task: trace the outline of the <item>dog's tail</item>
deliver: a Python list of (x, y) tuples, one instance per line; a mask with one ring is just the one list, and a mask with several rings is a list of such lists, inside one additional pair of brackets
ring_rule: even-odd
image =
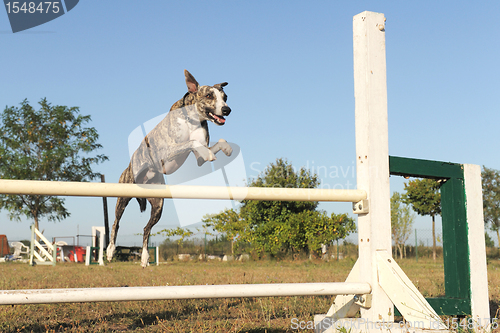
[(137, 198), (137, 200), (140, 206), (140, 211), (143, 212), (146, 210), (147, 200), (146, 198)]

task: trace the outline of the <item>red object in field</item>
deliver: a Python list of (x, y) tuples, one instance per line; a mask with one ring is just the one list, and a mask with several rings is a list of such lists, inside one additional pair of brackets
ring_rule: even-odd
[(76, 254), (77, 262), (85, 262), (84, 255), (86, 254), (86, 250), (85, 247), (78, 246), (74, 246), (69, 252), (69, 256), (68, 257), (70, 261), (75, 262), (75, 252)]
[(6, 235), (0, 235), (0, 257), (3, 257), (9, 254), (10, 252), (10, 251)]

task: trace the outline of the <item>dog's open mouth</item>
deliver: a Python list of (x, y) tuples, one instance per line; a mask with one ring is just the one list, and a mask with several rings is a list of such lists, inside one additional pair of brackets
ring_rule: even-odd
[(219, 125), (224, 125), (226, 120), (225, 119), (224, 117), (220, 116), (218, 116), (210, 112), (208, 112), (209, 117), (214, 121), (212, 122), (214, 122)]

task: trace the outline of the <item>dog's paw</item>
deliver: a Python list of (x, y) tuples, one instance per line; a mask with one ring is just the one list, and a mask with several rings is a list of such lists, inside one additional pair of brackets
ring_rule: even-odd
[(230, 156), (231, 156), (233, 150), (231, 146), (228, 144), (226, 140), (222, 139), (221, 139), (218, 141), (220, 149), (224, 152), (225, 155)]
[(212, 161), (216, 159), (215, 157), (213, 160), (206, 160), (202, 157), (198, 157), (197, 162), (197, 164), (200, 168), (205, 162), (210, 161)]
[(141, 265), (144, 269), (145, 268), (149, 265), (149, 254), (147, 250), (145, 249), (143, 249), (141, 257)]
[(200, 167), (206, 162), (201, 156), (197, 158), (197, 165)]
[(216, 160), (215, 154), (210, 150), (208, 150), (208, 155), (209, 155), (207, 160), (209, 161), (213, 161)]
[(210, 161), (214, 161), (216, 158), (213, 152), (209, 149), (207, 147), (201, 146), (196, 149), (198, 166), (200, 166), (204, 164), (205, 162)]

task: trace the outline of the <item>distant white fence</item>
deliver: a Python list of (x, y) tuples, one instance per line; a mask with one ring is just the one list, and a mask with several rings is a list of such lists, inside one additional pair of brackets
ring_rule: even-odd
[[(52, 244), (43, 234), (32, 225), (31, 228), (31, 236), (30, 257), (29, 262), (31, 266), (35, 264), (42, 265), (47, 264), (54, 265), (56, 264), (57, 246), (56, 244)], [(39, 239), (42, 243), (37, 240)]]

